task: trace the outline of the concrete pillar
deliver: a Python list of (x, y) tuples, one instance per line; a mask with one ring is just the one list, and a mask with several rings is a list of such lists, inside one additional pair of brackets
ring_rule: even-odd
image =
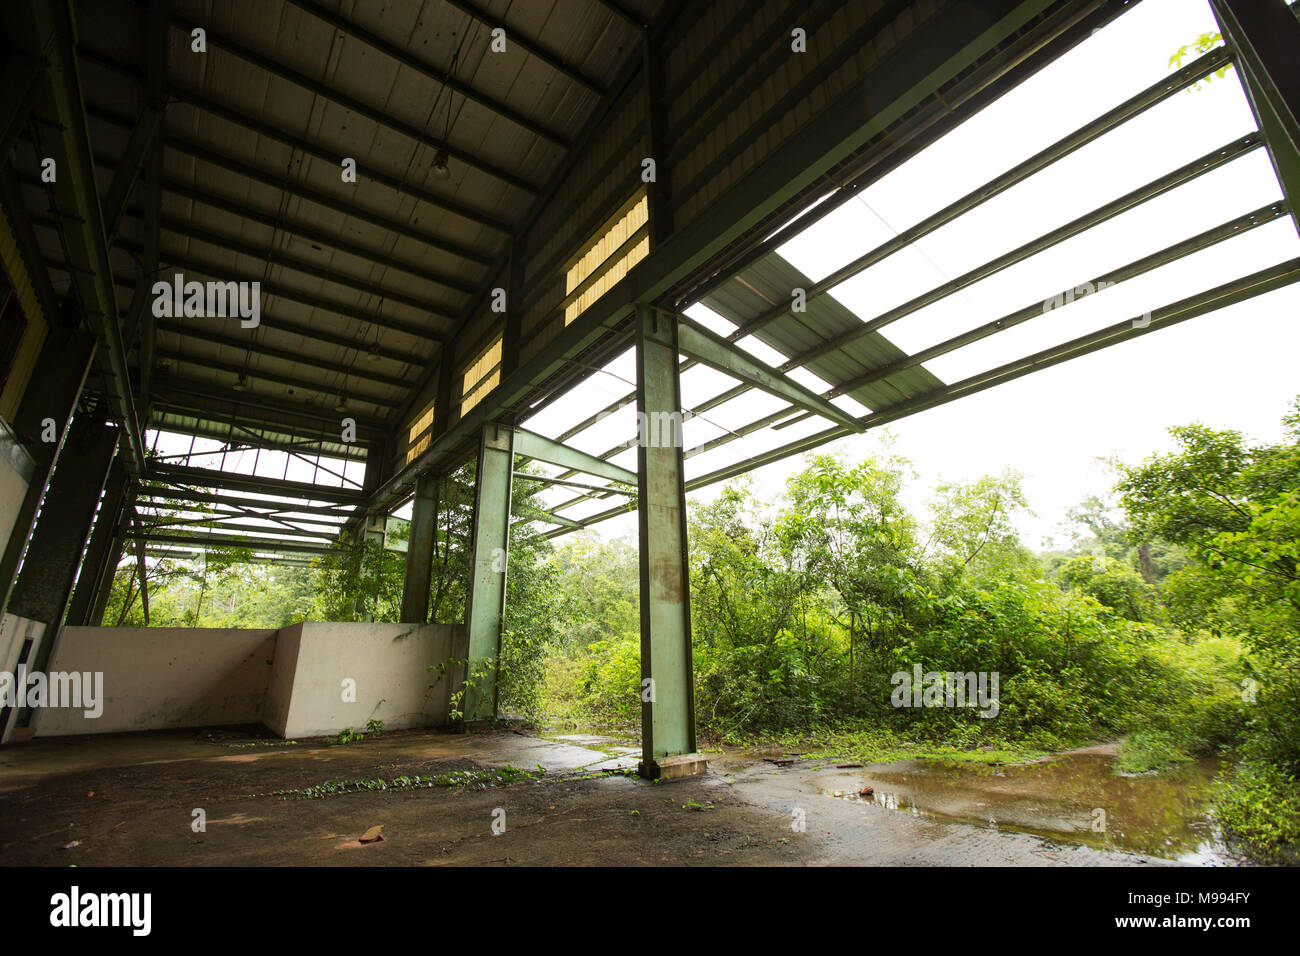
[(422, 624), (428, 623), (432, 568), (436, 535), (439, 489), (439, 480), (437, 475), (427, 475), (417, 479), (408, 542), (400, 622)]
[[(127, 475), (123, 460), (115, 459), (111, 468), (84, 560), (68, 605), (67, 624), (75, 626), (88, 625), (101, 591), (111, 590), (112, 580), (120, 554), (115, 546), (120, 519), (127, 499)], [(110, 558), (114, 563), (109, 567)]]
[(696, 754), (686, 520), (676, 318), (639, 303), (637, 310), (636, 359), (638, 434), (638, 492), (642, 697), (642, 760), (639, 773), (651, 779), (702, 773), (705, 764)]
[(500, 654), (505, 608), (513, 466), (513, 429), (505, 425), (491, 423), (484, 426), (477, 465), (469, 592), (466, 612), (468, 645), (467, 652), (470, 684), (465, 693), (463, 710), (467, 722), (495, 717), (497, 709), (497, 663)]

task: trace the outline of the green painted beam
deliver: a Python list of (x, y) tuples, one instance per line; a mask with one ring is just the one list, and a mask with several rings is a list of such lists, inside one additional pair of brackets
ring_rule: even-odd
[(170, 543), (193, 546), (205, 549), (219, 548), (226, 549), (248, 549), (255, 552), (274, 552), (316, 554), (321, 555), (340, 552), (340, 549), (335, 547), (272, 541), (254, 541), (246, 539), (204, 535), (185, 535), (131, 531), (125, 535), (124, 539), (157, 543)]
[[(678, 441), (642, 441), (638, 444), (638, 510), (640, 581), (642, 752), (641, 775), (654, 779), (662, 758), (691, 753), (696, 750), (685, 495), (682, 450)], [(637, 309), (636, 356), (638, 412), (644, 421), (660, 414), (680, 414), (678, 319), (642, 304)]]
[(1280, 0), (1211, 0), (1211, 6), (1227, 43), (1234, 52), (1240, 80), (1260, 130), (1264, 136), (1270, 158), (1293, 215), (1293, 223), (1300, 232), (1300, 73), (1295, 66), (1300, 52), (1300, 19)]
[[(523, 429), (515, 429), (514, 451), (517, 455), (627, 484), (635, 484), (638, 478), (634, 473), (597, 457)], [(675, 413), (681, 414), (678, 408)]]
[(427, 475), (417, 481), (407, 546), (400, 621), (404, 623), (428, 624), (430, 595), (438, 509), (439, 478), (435, 475)]
[(556, 524), (575, 530), (583, 527), (578, 521), (562, 516), (541, 508), (525, 506), (517, 506), (516, 511), (526, 520), (533, 520)]
[[(1300, 258), (1295, 258), (1152, 311), (1150, 323), (1145, 323), (1145, 316), (1136, 316), (1000, 367), (945, 386), (940, 389), (877, 410), (859, 420), (870, 429), (885, 425), (917, 413), (1069, 360), (1215, 311), (1300, 281)], [(780, 460), (809, 451), (849, 434), (841, 425), (832, 427), (689, 480), (684, 485), (690, 492), (740, 475)], [(622, 508), (612, 508), (584, 519), (583, 526), (588, 527), (622, 513)], [(566, 534), (568, 530), (557, 530), (546, 534), (549, 539)]]
[(737, 346), (684, 316), (678, 316), (678, 343), (680, 352), (714, 369), (786, 401), (813, 414), (823, 416), (853, 431), (861, 432), (865, 430), (851, 414), (839, 408), (810, 389), (763, 364)]
[(789, 359), (781, 368), (788, 369), (835, 351), (978, 282), (1045, 251), (1236, 160), (1262, 146), (1262, 138), (1257, 132), (1235, 139), (1212, 151), (1069, 222), (930, 290), (855, 327)]
[(626, 489), (599, 485), (562, 478), (537, 475), (523, 472), (515, 472), (513, 477), (525, 481), (532, 481), (546, 484), (580, 488), (604, 494), (628, 495), (629, 493)]
[(509, 426), (490, 423), (482, 429), (476, 476), (470, 583), (466, 612), (469, 672), (463, 707), (464, 719), (469, 722), (495, 717), (497, 706), (497, 674), (504, 623), (515, 434)]
[[(987, 181), (915, 225), (904, 230), (826, 276), (807, 289), (805, 301), (810, 301), (987, 202), (1187, 88), (1231, 60), (1224, 48), (1215, 48), (1173, 74), (1164, 78), (1003, 173)], [(735, 341), (790, 313), (789, 303), (783, 302), (737, 329), (728, 339)], [(829, 202), (815, 208), (819, 213)], [(695, 297), (702, 298), (707, 292), (698, 292)]]

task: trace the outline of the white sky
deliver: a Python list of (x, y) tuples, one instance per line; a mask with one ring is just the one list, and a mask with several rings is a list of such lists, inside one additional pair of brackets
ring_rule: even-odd
[[(918, 475), (906, 497), (917, 511), (939, 480), (970, 480), (1008, 468), (1020, 471), (1033, 516), (1019, 522), (1026, 543), (1037, 548), (1082, 497), (1106, 490), (1112, 480), (1096, 460), (1115, 453), (1129, 463), (1171, 446), (1166, 428), (1194, 421), (1237, 429), (1262, 442), (1280, 437), (1279, 419), (1300, 389), (1300, 284), (1080, 358), (896, 422), (894, 451), (910, 459)], [(778, 251), (814, 282), (1172, 72), (1170, 53), (1217, 27), (1205, 0), (1146, 0)], [(1223, 77), (1182, 92), (926, 238), (839, 286), (832, 294), (865, 321), (1256, 128), (1234, 70)], [(882, 334), (909, 353), (933, 344), (1282, 198), (1269, 158), (1261, 149), (885, 328)], [(1287, 217), (925, 364), (942, 381), (955, 381), (1299, 255), (1300, 239)], [(632, 358), (627, 352), (608, 367), (618, 376), (600, 373), (524, 425), (552, 437), (630, 389)], [(827, 427), (814, 418), (800, 426), (763, 432), (687, 462), (687, 478)], [(631, 408), (569, 440), (575, 446), (597, 454), (636, 433)], [(762, 394), (752, 394), (706, 414), (709, 421), (730, 428), (780, 406)], [(735, 382), (699, 367), (683, 375), (683, 403), (688, 407)], [(797, 456), (754, 472), (763, 498), (772, 499), (802, 462)], [(875, 432), (823, 447), (861, 458), (879, 445)], [(699, 420), (687, 425), (687, 447), (723, 432)], [(634, 514), (596, 525), (606, 536), (635, 532)], [(563, 511), (575, 519), (611, 507), (606, 500)], [(698, 305), (687, 312), (724, 331), (728, 323)], [(784, 358), (760, 345), (755, 354), (779, 363)], [(634, 449), (613, 459), (634, 469)], [(722, 484), (692, 496), (711, 498)]]

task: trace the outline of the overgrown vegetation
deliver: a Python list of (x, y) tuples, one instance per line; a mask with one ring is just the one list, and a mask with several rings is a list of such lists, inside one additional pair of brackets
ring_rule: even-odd
[[(1065, 517), (1071, 540), (1060, 550), (1035, 554), (1014, 531), (1027, 502), (1014, 472), (939, 486), (920, 515), (901, 503), (912, 471), (886, 442), (861, 462), (823, 453), (807, 457), (775, 501), (739, 480), (689, 511), (695, 702), (700, 734), (709, 745), (766, 740), (827, 760), (881, 760), (907, 756), (994, 761), (1020, 760), (1098, 740), (1125, 740), (1117, 767), (1124, 773), (1154, 772), (1203, 754), (1228, 754), (1215, 810), (1227, 833), (1262, 860), (1295, 861), (1300, 843), (1300, 487), (1300, 409), (1285, 417), (1286, 438), (1276, 445), (1252, 447), (1238, 433), (1194, 425), (1173, 429), (1174, 450), (1117, 470), (1114, 490), (1085, 500)], [(476, 666), (497, 670), (501, 711), (634, 730), (642, 714), (638, 567), (635, 544), (580, 531), (555, 546), (526, 519), (512, 524), (505, 634), (499, 656)], [(276, 626), (300, 618), (396, 620), (403, 571), (401, 554), (371, 543), (312, 568), (258, 568), (221, 555), (206, 570), (179, 569), (152, 583), (152, 623)], [(443, 479), (431, 603), (434, 621), (457, 621), (464, 616), (472, 510), (472, 468)], [(899, 674), (997, 675), (996, 706), (897, 706)], [(541, 484), (518, 477), (513, 504), (517, 520), (537, 516)], [(123, 569), (109, 612), (127, 623), (138, 613)]]

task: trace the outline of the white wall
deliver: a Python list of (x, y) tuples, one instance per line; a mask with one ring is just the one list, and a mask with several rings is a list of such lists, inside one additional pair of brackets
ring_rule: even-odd
[[(373, 718), (393, 729), (444, 724), (448, 713), (448, 681), (431, 670), (459, 650), (460, 626), (308, 622), (279, 630), (67, 627), (59, 635), (46, 672), (103, 672), (103, 712), (99, 718), (87, 718), (80, 708), (41, 708), (32, 715), (35, 736), (51, 736), (261, 723), (285, 738), (332, 734), (348, 728), (360, 730)], [(0, 631), (0, 650), (22, 622), (13, 618)], [(355, 681), (355, 701), (343, 700), (343, 680)]]
[[(392, 729), (441, 724), (446, 721), (449, 682), (432, 670), (451, 656), (455, 630), (454, 626), (368, 623), (308, 623), (281, 629), (267, 700), (265, 721), (268, 727), (285, 738), (336, 733), (345, 728), (362, 729), (370, 719), (379, 720)], [(353, 681), (355, 701), (344, 700), (344, 681)]]
[(86, 718), (81, 709), (45, 707), (34, 712), (32, 724), (35, 736), (100, 733), (259, 723), (274, 659), (276, 631), (272, 629), (63, 627), (46, 668), (47, 672), (103, 672), (103, 712), (99, 718)]
[[(24, 643), (29, 640), (38, 646), (46, 624), (7, 613), (0, 615), (0, 670), (11, 674), (15, 673)], [(11, 714), (4, 728), (0, 744), (15, 738), (16, 725), (15, 714)]]

